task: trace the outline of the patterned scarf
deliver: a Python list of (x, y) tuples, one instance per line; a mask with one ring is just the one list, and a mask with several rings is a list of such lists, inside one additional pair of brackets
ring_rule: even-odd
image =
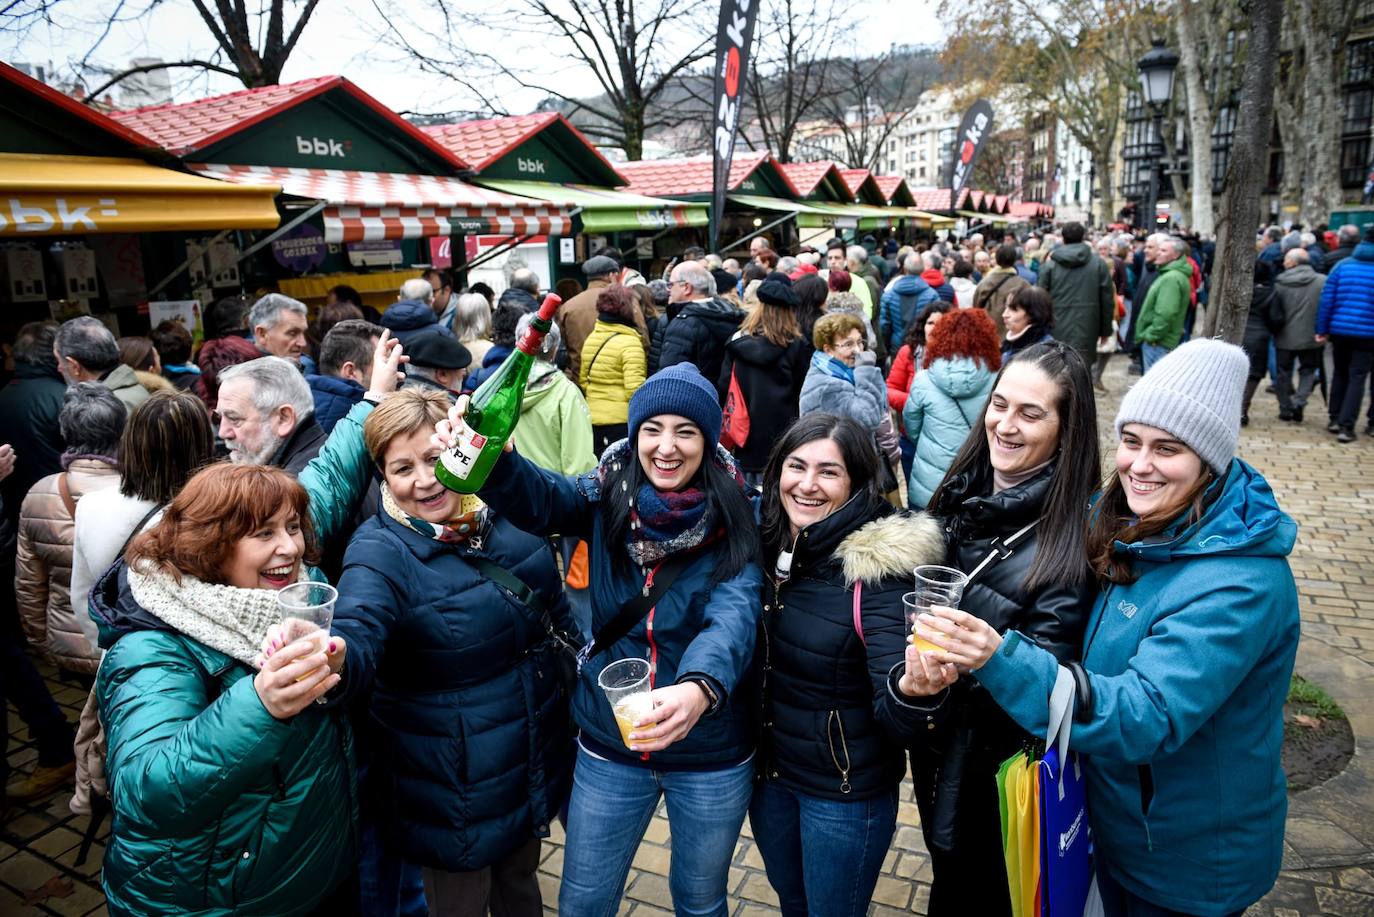
[[(641, 567), (654, 566), (673, 553), (695, 550), (719, 537), (717, 514), (709, 505), (703, 490), (696, 486), (668, 492), (658, 491), (645, 482), (631, 501), (629, 533), (626, 546), (632, 560)], [(594, 495), (598, 495), (608, 476), (618, 471), (626, 462), (636, 460), (627, 438), (607, 448), (594, 475)], [(748, 494), (748, 487), (733, 457), (718, 444), (712, 460), (736, 481), (742, 493)]]
[(811, 367), (829, 376), (843, 380), (852, 385), (856, 384), (853, 368), (838, 359), (818, 350), (813, 352), (811, 360)]
[(486, 529), (488, 510), (480, 499), (470, 495), (463, 495), (459, 515), (445, 523), (433, 523), (405, 512), (399, 505), (386, 484), (381, 484), (382, 507), (388, 516), (402, 525), (428, 538), (447, 544), (462, 544), (480, 535)]

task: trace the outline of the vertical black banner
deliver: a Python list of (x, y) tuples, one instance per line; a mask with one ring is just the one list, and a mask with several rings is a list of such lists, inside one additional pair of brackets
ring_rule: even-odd
[(993, 109), (986, 99), (978, 99), (968, 110), (960, 125), (950, 171), (950, 181), (951, 193), (950, 210), (956, 209), (960, 189), (966, 185), (977, 157), (989, 136), (993, 119)]
[(712, 203), (710, 212), (709, 247), (712, 252), (718, 248), (721, 218), (724, 211), (729, 174), (736, 140), (741, 98), (745, 86), (751, 43), (758, 9), (757, 0), (723, 0), (718, 24), (714, 91), (713, 172)]

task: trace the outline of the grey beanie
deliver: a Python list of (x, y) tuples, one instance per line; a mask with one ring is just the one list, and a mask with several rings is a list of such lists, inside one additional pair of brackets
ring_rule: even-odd
[(1191, 448), (1218, 475), (1224, 474), (1234, 455), (1239, 437), (1242, 396), (1250, 362), (1240, 347), (1214, 339), (1194, 339), (1181, 345), (1158, 361), (1124, 396), (1114, 424), (1118, 439), (1125, 424), (1138, 423), (1164, 430)]
[(1295, 230), (1289, 232), (1281, 241), (1281, 251), (1285, 253), (1290, 250), (1301, 247), (1301, 234)]

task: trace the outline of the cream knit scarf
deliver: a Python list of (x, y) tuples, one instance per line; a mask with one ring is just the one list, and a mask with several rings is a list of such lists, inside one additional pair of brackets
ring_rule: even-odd
[[(130, 568), (127, 575), (132, 595), (139, 605), (177, 631), (211, 648), (251, 666), (255, 661), (268, 628), (280, 621), (275, 592), (268, 589), (252, 589), (206, 583), (184, 574), (180, 583), (164, 572), (145, 566), (140, 572)], [(303, 566), (299, 580), (308, 579)]]

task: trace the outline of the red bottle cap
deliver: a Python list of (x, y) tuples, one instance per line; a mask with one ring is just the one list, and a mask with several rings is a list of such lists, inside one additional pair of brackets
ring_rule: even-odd
[(555, 293), (550, 292), (545, 298), (538, 311), (539, 318), (545, 321), (552, 321), (557, 309), (562, 303), (562, 298)]

